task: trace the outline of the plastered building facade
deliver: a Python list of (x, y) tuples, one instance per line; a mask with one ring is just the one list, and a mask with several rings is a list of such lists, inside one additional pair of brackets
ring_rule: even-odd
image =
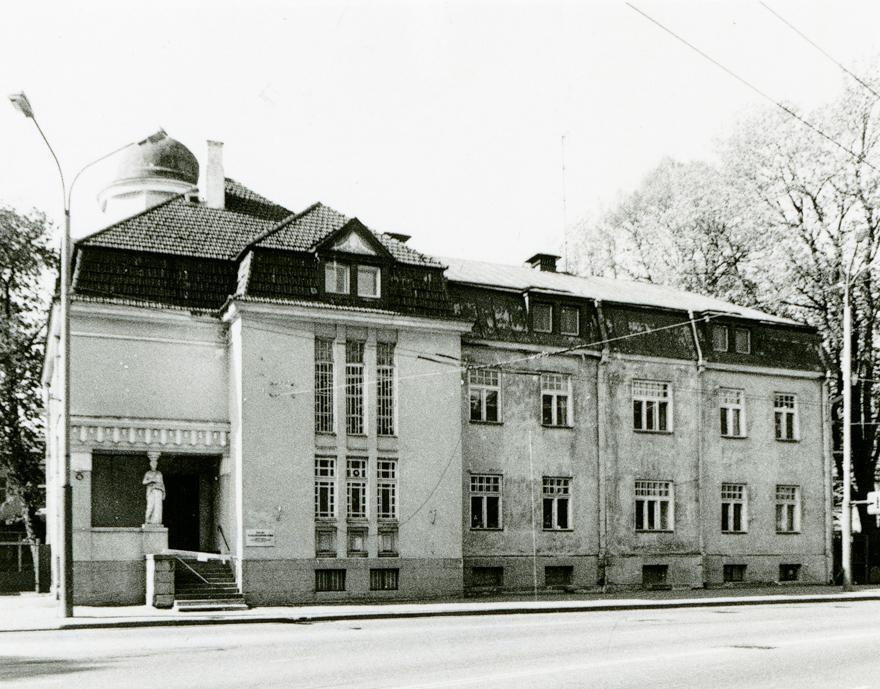
[[(196, 157), (172, 138), (155, 138), (127, 153), (101, 201), (116, 222), (76, 243), (71, 322), (71, 482), (73, 486), (75, 601), (81, 603), (170, 605), (184, 598), (185, 575), (208, 559), (229, 570), (229, 585), (250, 604), (437, 597), (484, 590), (707, 585), (786, 580), (826, 581), (829, 577), (830, 507), (824, 378), (815, 333), (793, 322), (707, 298), (649, 285), (582, 278), (555, 272), (555, 257), (538, 254), (527, 268), (428, 257), (411, 248), (405, 235), (382, 234), (319, 203), (295, 214), (223, 175), (222, 147), (209, 141), (205, 179), (199, 189)], [(56, 489), (60, 467), (57, 338), (50, 337), (44, 374), (48, 419), (48, 537), (56, 543), (60, 527)], [(156, 457), (166, 486), (162, 524), (144, 524), (144, 472)]]

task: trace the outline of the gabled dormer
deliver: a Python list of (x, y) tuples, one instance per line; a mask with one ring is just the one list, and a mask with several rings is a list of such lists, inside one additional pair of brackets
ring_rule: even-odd
[(381, 300), (383, 295), (383, 275), (394, 260), (389, 252), (357, 218), (352, 218), (337, 230), (326, 237), (315, 248), (315, 253), (322, 267), (323, 278), (323, 294), (328, 297), (338, 297), (376, 301)]

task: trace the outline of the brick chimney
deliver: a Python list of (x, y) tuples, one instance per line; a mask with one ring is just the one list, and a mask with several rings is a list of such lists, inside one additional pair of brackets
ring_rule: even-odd
[(204, 193), (206, 206), (215, 209), (225, 209), (225, 180), (223, 164), (223, 142), (207, 140), (207, 156), (204, 181), (205, 185)]
[(526, 260), (527, 264), (534, 269), (546, 272), (556, 272), (556, 265), (557, 261), (560, 257), (556, 255), (539, 253)]

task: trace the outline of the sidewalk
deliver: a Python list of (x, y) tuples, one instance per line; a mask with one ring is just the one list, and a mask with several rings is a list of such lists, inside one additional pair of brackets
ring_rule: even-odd
[(724, 589), (604, 594), (575, 594), (538, 597), (471, 598), (439, 602), (413, 602), (409, 603), (313, 605), (253, 608), (248, 610), (207, 613), (192, 613), (157, 609), (145, 606), (103, 607), (75, 606), (74, 618), (63, 619), (58, 616), (57, 603), (51, 594), (0, 595), (0, 632), (101, 628), (250, 623), (310, 623), (328, 621), (426, 617), (609, 611), (699, 607), (870, 601), (880, 601), (880, 587), (859, 587), (855, 591), (844, 593), (838, 587), (822, 586), (786, 587)]

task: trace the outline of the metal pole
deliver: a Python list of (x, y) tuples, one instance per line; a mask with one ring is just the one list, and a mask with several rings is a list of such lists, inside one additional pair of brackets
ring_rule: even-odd
[(841, 555), (843, 575), (842, 585), (844, 590), (850, 590), (852, 586), (851, 563), (851, 404), (851, 318), (849, 296), (849, 275), (844, 283), (843, 313), (843, 336), (841, 361), (843, 410), (843, 468), (842, 473), (843, 493), (841, 517)]

